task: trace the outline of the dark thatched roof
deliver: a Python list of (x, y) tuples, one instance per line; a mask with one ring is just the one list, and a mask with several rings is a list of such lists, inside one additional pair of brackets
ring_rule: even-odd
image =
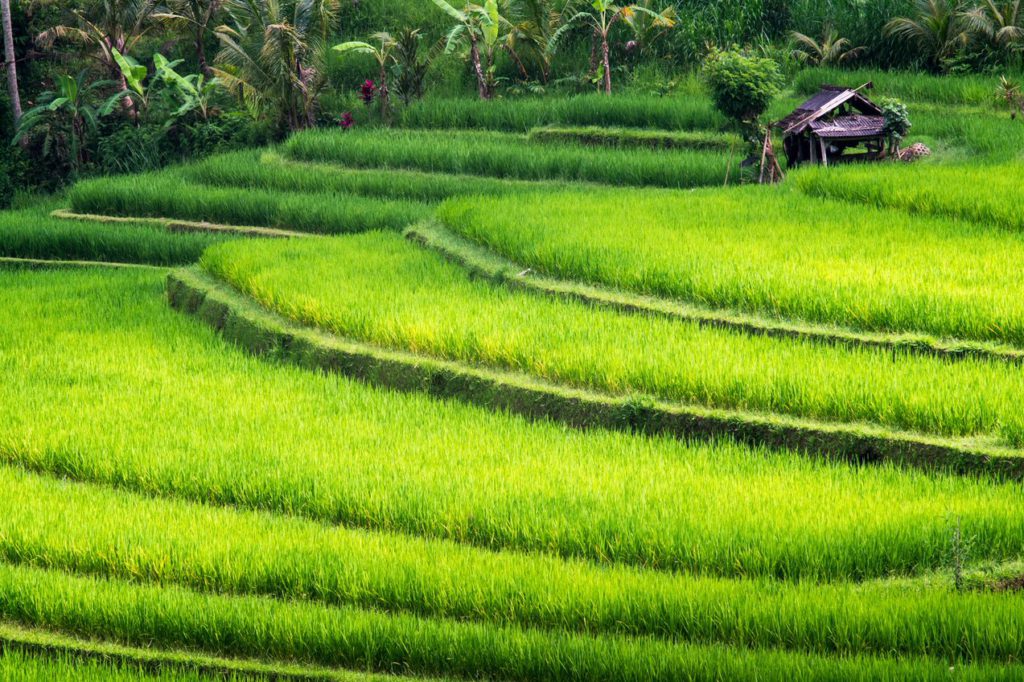
[[(825, 85), (814, 95), (776, 125), (787, 135), (804, 133), (809, 128), (822, 137), (864, 137), (880, 134), (885, 124), (881, 109), (867, 98), (854, 89), (831, 85)], [(835, 116), (835, 112), (844, 105), (858, 113)]]

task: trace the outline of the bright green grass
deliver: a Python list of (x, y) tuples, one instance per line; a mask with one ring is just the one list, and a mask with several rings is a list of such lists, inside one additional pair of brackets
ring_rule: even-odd
[(184, 180), (178, 170), (157, 174), (122, 176), (85, 181), (72, 188), (70, 195), (73, 210), (80, 213), (126, 216), (174, 218), (249, 226), (262, 226), (304, 232), (333, 234), (375, 229), (400, 229), (431, 214), (429, 206), (409, 201), (391, 201), (338, 193), (285, 193), (256, 189), (206, 186)]
[[(823, 169), (809, 169), (796, 176), (796, 185), (807, 194), (874, 206), (893, 208), (917, 214), (954, 217), (978, 223), (980, 228), (991, 231), (996, 227), (1024, 234), (1024, 213), (1021, 209), (1021, 201), (1024, 197), (1024, 170), (1019, 163), (994, 165), (963, 165), (947, 166), (931, 165), (924, 167), (896, 165), (880, 169), (861, 167), (840, 168), (828, 173)], [(991, 278), (1010, 277), (1013, 273), (1007, 265), (993, 267), (989, 274)], [(1003, 242), (1013, 243), (1020, 240), (1002, 237)], [(1020, 299), (1014, 298), (1007, 303), (1018, 303)], [(1005, 291), (998, 295), (1005, 298)]]
[(48, 215), (53, 205), (45, 205), (38, 208), (0, 212), (0, 257), (64, 260), (84, 260), (161, 265), (180, 265), (197, 261), (203, 250), (212, 244), (222, 241), (223, 236), (171, 233), (157, 228), (139, 225), (97, 225), (57, 219)]
[[(1024, 260), (1024, 236), (948, 220), (916, 219), (900, 213), (810, 199), (793, 192), (748, 188), (687, 193), (648, 193), (643, 202), (634, 202), (628, 193), (606, 193), (600, 197), (570, 192), (523, 202), (500, 198), (454, 200), (442, 206), (437, 214), (448, 227), (514, 261), (558, 277), (692, 302), (706, 306), (870, 331), (919, 332), (937, 336), (1024, 346), (1024, 300), (1020, 296), (1016, 264)], [(891, 196), (909, 196), (912, 190), (898, 189), (903, 183), (878, 182), (881, 169), (845, 170), (839, 173), (825, 171), (799, 175), (798, 183), (819, 192), (822, 186), (842, 192), (849, 187), (886, 187)], [(930, 168), (928, 174), (947, 175), (946, 169)]]
[(364, 196), (425, 202), (438, 202), (450, 197), (481, 194), (491, 196), (568, 189), (567, 183), (502, 180), (485, 177), (411, 171), (343, 168), (337, 165), (293, 162), (271, 152), (243, 152), (212, 157), (191, 166), (183, 167), (180, 172), (187, 179), (197, 184), (290, 192), (347, 193)]
[(769, 580), (723, 580), (592, 565), (545, 556), (483, 551), (443, 541), (425, 541), (404, 536), (330, 528), (311, 521), (138, 497), (97, 486), (72, 484), (0, 467), (0, 483), (7, 494), (0, 501), (0, 557), (9, 562), (234, 595), (259, 595), (415, 613), (428, 616), (589, 633), (648, 635), (673, 640), (851, 655), (856, 653), (923, 655), (979, 661), (1018, 661), (1024, 653), (1024, 627), (1018, 615), (1023, 602), (1013, 595), (953, 592), (951, 578), (826, 585), (777, 583)]
[(608, 563), (626, 563), (733, 576), (866, 577), (918, 572), (947, 565), (951, 515), (959, 516), (974, 541), (971, 557), (975, 561), (1016, 559), (1024, 542), (1024, 518), (1020, 513), (1020, 486), (874, 467), (835, 466), (787, 453), (773, 453), (726, 443), (696, 444), (603, 431), (582, 432), (411, 395), (391, 394), (334, 377), (259, 361), (225, 345), (211, 330), (166, 308), (161, 275), (149, 272), (0, 272), (0, 288), (6, 295), (0, 314), (0, 459), (65, 476), (114, 484), (140, 492), (293, 514), (328, 522), (453, 540), (484, 547), (542, 551)]
[(1024, 422), (1018, 399), (1024, 389), (1024, 370), (994, 361), (970, 360), (954, 361), (882, 351), (823, 346), (804, 340), (758, 337), (662, 318), (627, 314), (521, 292), (472, 280), (464, 270), (389, 234), (375, 233), (312, 244), (223, 244), (206, 251), (201, 262), (205, 268), (271, 308), (293, 318), (362, 342), (459, 361), (516, 370), (557, 382), (620, 394), (652, 395), (665, 400), (843, 422), (867, 421), (890, 427), (946, 436), (995, 436), (1017, 446), (1024, 441)]
[(284, 154), (296, 160), (336, 163), (357, 168), (378, 167), (488, 176), (525, 180), (589, 181), (619, 185), (681, 187), (722, 184), (726, 176), (727, 155), (712, 152), (592, 148), (575, 145), (553, 145), (528, 142), (525, 136), (503, 134), (438, 131), (363, 130), (345, 133), (336, 131), (307, 131), (291, 137), (283, 146)]
[[(64, 631), (88, 632), (131, 645), (156, 642), (163, 646), (194, 649), (218, 655), (256, 657), (309, 664), (419, 674), (449, 674), (461, 677), (492, 677), (511, 680), (559, 680), (658, 681), (728, 679), (790, 680), (795, 678), (849, 680), (888, 679), (949, 679), (951, 662), (919, 658), (825, 657), (768, 650), (677, 644), (652, 639), (583, 635), (389, 614), (346, 607), (326, 607), (314, 603), (200, 593), (171, 586), (147, 586), (0, 564), (0, 615), (17, 622)], [(959, 679), (1016, 679), (1021, 669), (962, 666), (954, 662)]]
[(707, 96), (660, 97), (631, 94), (609, 98), (602, 95), (588, 95), (482, 101), (469, 98), (426, 98), (402, 112), (400, 122), (407, 127), (442, 129), (484, 129), (526, 133), (533, 128), (546, 125), (657, 128), (669, 130), (720, 129), (727, 123), (715, 110)]
[(206, 675), (192, 671), (172, 668), (155, 670), (128, 662), (110, 662), (99, 659), (77, 658), (67, 654), (46, 655), (37, 653), (28, 653), (0, 647), (0, 680), (7, 682), (55, 682), (59, 681), (102, 682), (136, 681), (141, 682), (200, 682), (206, 680), (264, 680), (269, 678), (234, 675)]

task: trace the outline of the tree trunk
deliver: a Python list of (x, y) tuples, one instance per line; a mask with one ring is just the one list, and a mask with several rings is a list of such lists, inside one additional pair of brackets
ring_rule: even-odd
[(475, 38), (471, 40), (471, 58), (477, 80), (478, 88), (478, 94), (481, 99), (490, 99), (490, 93), (482, 66), (478, 44)]
[(592, 35), (590, 56), (589, 61), (589, 77), (593, 77), (597, 71), (599, 63), (600, 32), (595, 27), (595, 29)]
[(390, 93), (387, 78), (387, 71), (386, 66), (382, 64), (380, 68), (380, 75), (379, 73), (380, 84), (378, 90), (378, 94), (380, 101), (380, 106), (382, 122), (388, 123), (390, 118)]
[(10, 0), (0, 0), (0, 20), (2, 20), (2, 27), (4, 46), (4, 57), (6, 68), (8, 87), (15, 127), (19, 124), (22, 114), (22, 110), (18, 84), (16, 58), (14, 47)]
[(196, 30), (195, 45), (198, 66), (201, 73), (208, 79), (212, 78), (213, 74), (208, 62), (205, 47), (205, 37), (206, 31), (204, 26), (198, 26)]
[(610, 96), (612, 91), (610, 67), (609, 48), (607, 37), (607, 35), (602, 35), (602, 50), (603, 68), (604, 72), (603, 77), (605, 94)]

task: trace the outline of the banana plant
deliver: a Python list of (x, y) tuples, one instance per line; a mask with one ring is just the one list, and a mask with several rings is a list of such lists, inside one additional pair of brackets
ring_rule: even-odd
[(498, 8), (497, 0), (486, 0), (484, 4), (467, 3), (462, 10), (457, 9), (444, 0), (432, 0), (435, 4), (457, 22), (445, 37), (446, 51), (450, 53), (467, 42), (469, 46), (469, 57), (478, 83), (478, 93), (481, 99), (490, 99), (493, 95), (493, 82), (494, 52), (498, 46), (503, 21)]
[(201, 74), (183, 76), (175, 70), (183, 60), (170, 61), (160, 53), (154, 54), (154, 73), (150, 79), (148, 69), (129, 56), (123, 55), (115, 49), (112, 51), (113, 57), (121, 72), (129, 90), (138, 97), (132, 97), (136, 107), (148, 111), (155, 93), (157, 84), (164, 86), (165, 92), (170, 93), (179, 106), (164, 122), (164, 127), (170, 127), (177, 120), (190, 113), (196, 111), (204, 121), (209, 116), (209, 103), (219, 82), (216, 78), (208, 80)]
[(364, 54), (371, 55), (379, 67), (378, 98), (382, 120), (388, 121), (390, 114), (390, 93), (388, 83), (388, 66), (392, 59), (392, 54), (398, 42), (387, 32), (380, 32), (373, 35), (372, 39), (380, 42), (380, 48), (369, 43), (357, 41), (351, 41), (334, 46), (334, 50), (342, 54)]
[(554, 53), (559, 43), (579, 22), (591, 28), (594, 39), (600, 46), (600, 72), (605, 94), (611, 96), (612, 88), (609, 38), (611, 31), (618, 22), (632, 23), (638, 13), (647, 15), (651, 19), (668, 28), (674, 25), (674, 19), (667, 13), (659, 13), (640, 5), (634, 4), (622, 6), (614, 4), (608, 0), (594, 0), (589, 3), (589, 8), (578, 12), (567, 20), (552, 37), (549, 43), (549, 52)]
[(42, 93), (39, 98), (41, 102), (22, 116), (12, 144), (17, 144), (34, 139), (41, 140), (41, 153), (43, 157), (55, 157), (70, 167), (73, 175), (88, 162), (89, 140), (98, 134), (100, 119), (111, 114), (120, 102), (130, 95), (129, 91), (124, 90), (94, 105), (95, 94), (114, 85), (113, 81), (87, 82), (87, 71), (82, 71), (76, 78), (69, 75), (60, 75), (55, 79), (56, 90)]

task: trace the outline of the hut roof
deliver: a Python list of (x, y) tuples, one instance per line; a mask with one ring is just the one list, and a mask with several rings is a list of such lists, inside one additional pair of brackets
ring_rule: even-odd
[[(885, 125), (881, 109), (867, 98), (854, 89), (832, 85), (824, 85), (816, 94), (802, 104), (788, 116), (777, 124), (784, 134), (799, 134), (810, 128), (823, 137), (827, 136), (818, 131), (819, 127), (826, 130), (835, 129), (831, 137), (856, 136), (864, 136), (882, 131), (878, 124)], [(832, 117), (827, 126), (822, 126), (823, 120), (828, 118), (845, 103), (860, 114)], [(848, 127), (839, 134), (840, 130), (844, 125)], [(836, 121), (840, 122), (836, 128)]]
[(812, 121), (809, 126), (814, 133), (820, 138), (833, 139), (871, 137), (878, 137), (884, 133), (885, 125), (885, 118), (881, 116), (853, 115), (845, 115), (829, 119)]

